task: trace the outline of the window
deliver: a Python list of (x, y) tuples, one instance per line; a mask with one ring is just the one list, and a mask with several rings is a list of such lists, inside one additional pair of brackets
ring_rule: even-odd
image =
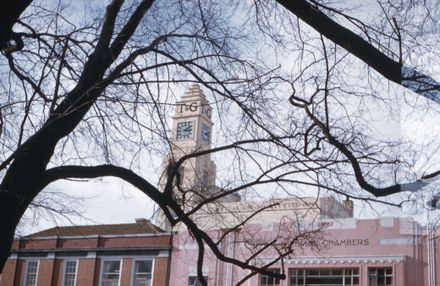
[(39, 262), (37, 261), (27, 261), (26, 264), (26, 268), (25, 281), (24, 286), (35, 286), (37, 281), (38, 266)]
[(152, 261), (144, 260), (146, 261), (135, 261), (134, 265), (133, 280), (133, 286), (149, 286), (151, 285), (152, 273)]
[[(265, 286), (280, 285), (280, 279), (272, 276), (266, 275), (260, 275), (260, 286)], [(278, 269), (268, 269), (271, 271), (275, 273), (280, 273), (280, 270)]]
[(290, 286), (307, 286), (311, 285), (344, 286), (352, 286), (359, 285), (359, 268), (350, 268), (346, 269), (338, 268), (334, 269), (324, 268), (312, 268), (310, 269), (290, 269), (289, 280)]
[(202, 187), (203, 187), (207, 188), (209, 183), (209, 174), (207, 170), (204, 170), (203, 172), (202, 183)]
[(76, 279), (77, 261), (75, 260), (71, 261), (67, 260), (66, 262), (65, 260), (64, 275), (63, 286), (75, 286)]
[(108, 261), (103, 261), (103, 264), (101, 270), (101, 281), (100, 286), (118, 286), (119, 284), (120, 268), (120, 261), (118, 260), (110, 260)]
[(387, 286), (392, 285), (392, 269), (393, 268), (390, 267), (386, 268), (369, 268), (368, 270), (368, 274), (369, 286)]
[[(188, 286), (198, 286), (202, 285), (197, 277), (198, 276), (189, 276), (188, 281)], [(208, 282), (208, 278), (207, 276), (203, 276), (203, 277), (206, 281), (207, 282)]]

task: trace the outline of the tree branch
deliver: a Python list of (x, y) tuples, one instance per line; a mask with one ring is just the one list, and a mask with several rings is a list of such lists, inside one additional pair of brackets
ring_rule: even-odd
[(51, 183), (57, 180), (71, 178), (96, 178), (108, 176), (119, 178), (131, 184), (149, 197), (160, 206), (172, 224), (174, 220), (167, 208), (167, 201), (163, 194), (155, 187), (146, 180), (130, 170), (122, 167), (111, 165), (100, 165), (98, 166), (62, 166), (49, 169), (45, 171), (43, 181), (46, 186)]
[(325, 123), (318, 119), (308, 107), (310, 103), (305, 103), (303, 100), (293, 95), (290, 98), (290, 103), (295, 106), (303, 108), (307, 114), (312, 120), (315, 125), (318, 126), (330, 144), (337, 148), (349, 161), (353, 169), (356, 180), (360, 187), (377, 197), (387, 196), (393, 194), (407, 191), (414, 192), (419, 190), (440, 178), (440, 170), (427, 175), (423, 176), (418, 180), (410, 183), (397, 184), (382, 188), (378, 188), (367, 182), (364, 176), (359, 162), (355, 155), (351, 152), (347, 146), (331, 134), (330, 130), (326, 127)]
[(323, 35), (352, 54), (366, 63), (386, 78), (408, 89), (437, 103), (440, 103), (440, 83), (430, 77), (411, 67), (406, 66), (400, 62), (394, 60), (383, 53), (361, 37), (343, 26), (334, 21), (315, 6), (304, 0), (275, 0), (299, 18)]
[(131, 37), (137, 28), (139, 24), (146, 12), (151, 6), (155, 0), (143, 0), (137, 7), (131, 15), (129, 19), (119, 33), (111, 45), (110, 48), (112, 55), (119, 55), (123, 48), (127, 42)]

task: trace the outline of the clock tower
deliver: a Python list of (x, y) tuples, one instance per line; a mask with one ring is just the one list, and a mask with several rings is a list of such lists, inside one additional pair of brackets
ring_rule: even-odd
[[(183, 156), (211, 148), (212, 128), (213, 124), (211, 120), (212, 113), (212, 109), (199, 86), (195, 84), (190, 87), (176, 104), (175, 113), (173, 117), (172, 134), (172, 144), (171, 157), (167, 158), (175, 162)], [(185, 193), (185, 203), (197, 203), (211, 196), (215, 189), (216, 167), (209, 154), (188, 159), (182, 164), (180, 176), (181, 178), (181, 187)], [(175, 195), (178, 195), (179, 191), (175, 190)]]
[[(213, 124), (211, 120), (212, 113), (212, 109), (199, 86), (194, 83), (176, 103), (175, 113), (173, 117), (171, 135), (171, 151), (164, 161), (164, 170), (160, 184), (161, 189), (164, 190), (167, 179), (167, 170), (184, 155), (190, 155), (200, 151), (211, 149), (212, 130)], [(173, 194), (182, 205), (184, 209), (188, 209), (200, 202), (211, 196), (220, 189), (215, 187), (216, 168), (215, 164), (211, 159), (210, 153), (202, 156), (194, 156), (184, 161), (179, 170), (178, 180), (174, 179)], [(158, 220), (159, 227), (166, 228), (169, 227), (163, 222), (164, 218), (159, 215)], [(180, 182), (177, 188), (178, 181)]]
[[(198, 84), (193, 84), (176, 103), (175, 113), (173, 117), (171, 135), (171, 153), (165, 158), (163, 166), (163, 174), (161, 178), (160, 185), (161, 190), (164, 190), (167, 179), (167, 170), (183, 156), (210, 149), (211, 147), (213, 120), (211, 120), (212, 114), (212, 108)], [(216, 175), (216, 164), (212, 161), (210, 153), (200, 156), (195, 156), (188, 159), (181, 165), (178, 178), (173, 184), (173, 195), (181, 204), (184, 210), (190, 209), (199, 203), (219, 193), (223, 190), (215, 185)], [(162, 212), (159, 212), (156, 224), (163, 229), (169, 230), (170, 226)], [(240, 201), (239, 195), (232, 194), (221, 198), (219, 201), (225, 202), (230, 201)], [(177, 187), (178, 180), (180, 183)]]

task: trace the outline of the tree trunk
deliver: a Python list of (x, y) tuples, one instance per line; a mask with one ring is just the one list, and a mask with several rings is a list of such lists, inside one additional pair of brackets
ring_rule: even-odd
[(9, 256), (13, 241), (16, 227), (24, 212), (27, 206), (28, 205), (12, 192), (1, 190), (0, 193), (0, 273), (2, 272), (5, 264)]
[(12, 39), (13, 33), (12, 29), (14, 25), (18, 20), (23, 11), (31, 4), (32, 0), (18, 0), (14, 1), (8, 1), (7, 5), (1, 9), (0, 14), (0, 50), (7, 48), (8, 42)]

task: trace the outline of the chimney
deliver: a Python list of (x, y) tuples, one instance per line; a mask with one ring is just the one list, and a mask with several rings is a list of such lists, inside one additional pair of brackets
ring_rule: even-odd
[(149, 222), (149, 220), (145, 218), (135, 218), (135, 220), (136, 224), (141, 225), (147, 225)]
[(344, 207), (348, 213), (348, 217), (352, 218), (353, 216), (353, 210), (354, 208), (352, 199), (351, 201), (347, 195), (346, 197), (346, 201), (345, 199), (343, 203)]

